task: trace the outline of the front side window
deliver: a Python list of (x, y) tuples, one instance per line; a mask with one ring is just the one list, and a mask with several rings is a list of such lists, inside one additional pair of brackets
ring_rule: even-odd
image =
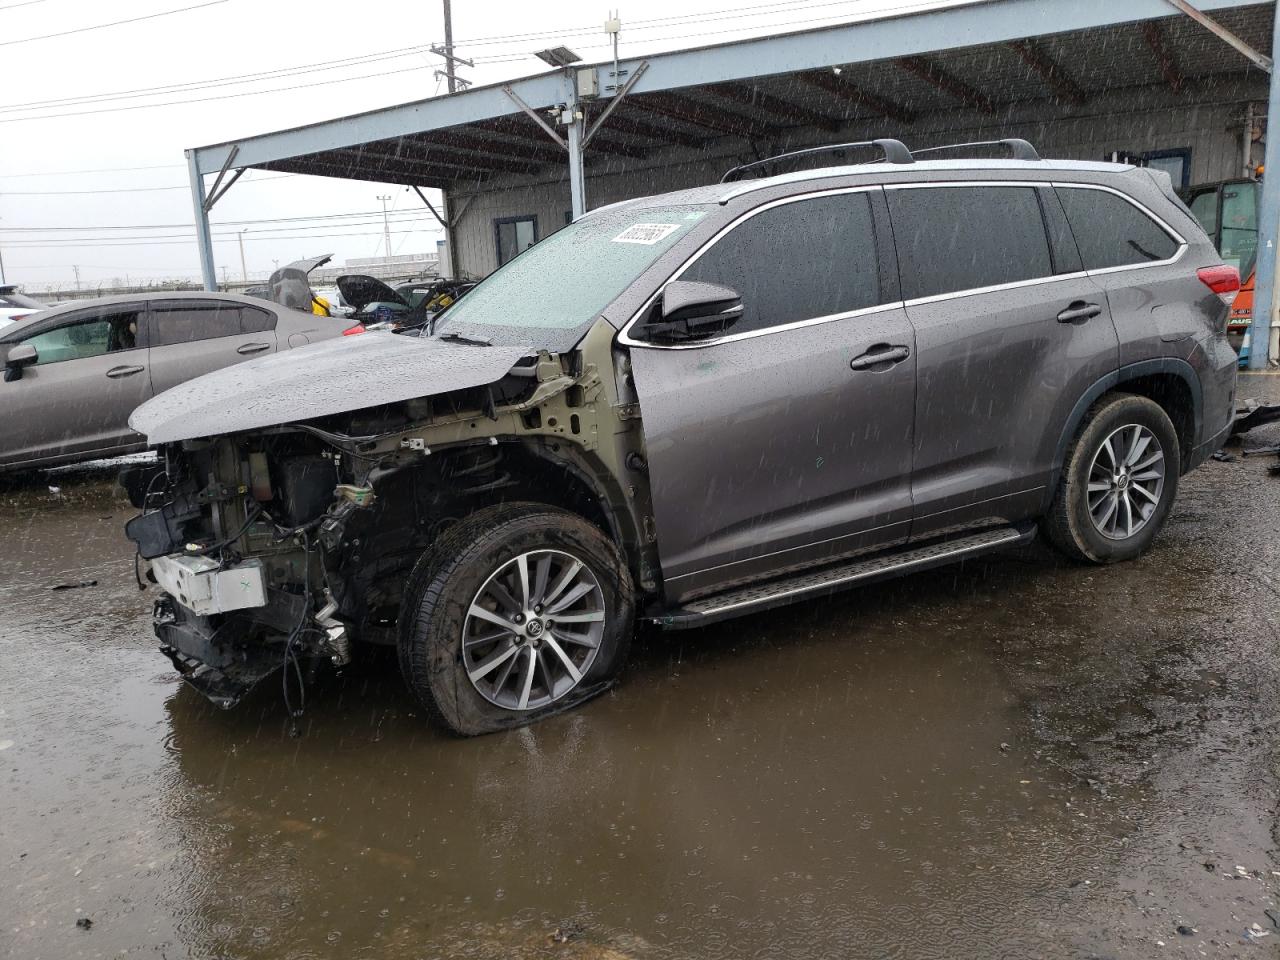
[(549, 236), (506, 265), (498, 269), (440, 316), (439, 332), (463, 324), (522, 329), (535, 328), (568, 330), (590, 322), (648, 267), (706, 216), (707, 210), (689, 206), (604, 210), (587, 216)]
[(679, 276), (681, 280), (715, 283), (733, 288), (741, 297), (745, 313), (730, 332), (734, 334), (837, 315), (873, 306), (881, 302), (876, 240), (868, 194), (861, 192), (830, 195), (780, 204), (743, 220), (720, 239)]
[(1177, 252), (1178, 242), (1134, 204), (1116, 194), (1097, 189), (1060, 187), (1056, 190), (1067, 214), (1086, 271), (1168, 260)]
[(193, 300), (189, 301), (161, 301), (151, 304), (151, 346), (174, 345), (215, 338), (239, 335), (241, 331), (240, 304), (213, 300)]
[(37, 352), (36, 364), (41, 365), (95, 357), (135, 348), (137, 344), (137, 328), (138, 312), (133, 310), (79, 317), (64, 325), (29, 337), (19, 342), (33, 346)]
[(922, 298), (1052, 276), (1054, 272), (1046, 230), (1035, 187), (971, 185), (887, 190), (899, 259), (904, 299)]
[(537, 242), (537, 233), (536, 218), (530, 217), (511, 218), (496, 221), (496, 240), (498, 265), (502, 266)]

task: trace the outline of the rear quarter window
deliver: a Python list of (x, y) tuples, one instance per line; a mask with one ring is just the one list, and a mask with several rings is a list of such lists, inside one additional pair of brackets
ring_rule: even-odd
[(1058, 187), (1056, 191), (1064, 207), (1086, 270), (1096, 270), (1163, 261), (1172, 258), (1178, 250), (1178, 241), (1134, 203), (1114, 193), (1086, 187)]

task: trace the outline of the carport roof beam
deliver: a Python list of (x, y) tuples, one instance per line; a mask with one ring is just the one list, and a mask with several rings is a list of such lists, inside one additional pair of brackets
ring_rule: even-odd
[[(934, 54), (1025, 39), (1115, 27), (1176, 16), (1167, 0), (1071, 0), (981, 0), (964, 4), (651, 55), (650, 68), (627, 97), (735, 81), (755, 81), (852, 65)], [(508, 88), (536, 112), (572, 100), (572, 87), (560, 71), (551, 71), (497, 85), (476, 87), (460, 93), (411, 102), (318, 123), (198, 148), (194, 152), (201, 173), (217, 172), (234, 145), (241, 147), (235, 163), (255, 168), (364, 143), (445, 131), (519, 114), (502, 88)], [(1196, 7), (1209, 12), (1263, 7), (1257, 0), (1199, 0)], [(636, 68), (639, 58), (619, 62), (619, 72)], [(870, 99), (845, 98), (872, 109)]]
[(1271, 73), (1273, 69), (1273, 58), (1259, 52), (1243, 40), (1185, 0), (1167, 0), (1176, 8), (1230, 45), (1266, 72)]
[(502, 90), (519, 108), (523, 112), (536, 122), (554, 141), (567, 150), (569, 149), (568, 143), (552, 126), (515, 92), (510, 85), (503, 85)]

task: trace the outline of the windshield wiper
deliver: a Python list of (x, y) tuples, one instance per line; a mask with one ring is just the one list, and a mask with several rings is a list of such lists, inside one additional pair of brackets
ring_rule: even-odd
[(479, 346), (492, 346), (492, 341), (482, 337), (477, 337), (467, 336), (454, 331), (450, 331), (437, 336), (441, 340), (462, 343)]

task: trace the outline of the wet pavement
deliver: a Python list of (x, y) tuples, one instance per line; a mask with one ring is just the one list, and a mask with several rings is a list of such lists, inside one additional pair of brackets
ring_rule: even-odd
[[(237, 709), (223, 714), (180, 683), (156, 648), (121, 526), (130, 513), (100, 471), (79, 471), (0, 494), (0, 955), (26, 959), (99, 957), (302, 958), (1131, 957), (1280, 955), (1277, 762), (1280, 758), (1280, 479), (1267, 476), (1274, 456), (1209, 463), (1186, 479), (1169, 525), (1148, 557), (1106, 570), (1064, 563), (1044, 545), (690, 633), (643, 635), (619, 687), (579, 710), (525, 730), (461, 741), (429, 728), (400, 683), (393, 656), (376, 656), (308, 689), (301, 736), (291, 737), (277, 682), (268, 682)], [(1245, 376), (1240, 394), (1280, 400), (1280, 376)], [(1279, 424), (1251, 433), (1246, 446), (1280, 443)]]

